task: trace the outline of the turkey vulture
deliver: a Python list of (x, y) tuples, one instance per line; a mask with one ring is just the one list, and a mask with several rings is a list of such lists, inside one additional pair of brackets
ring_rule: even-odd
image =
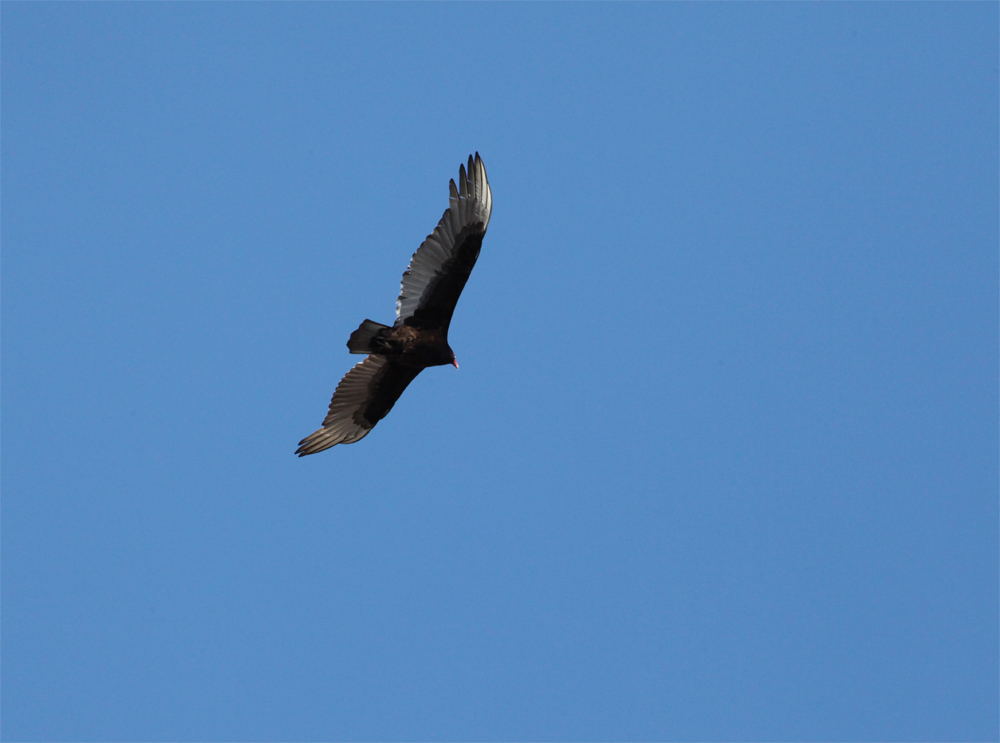
[(388, 413), (407, 386), (425, 367), (450, 364), (458, 367), (455, 355), (448, 343), (447, 335), (454, 308), (477, 260), (491, 215), (492, 197), (484, 166), (478, 152), (468, 162), (468, 170), (460, 164), (458, 185), (451, 179), (449, 205), (435, 229), (419, 247), (403, 275), (396, 307), (397, 319), (391, 327), (366, 319), (350, 336), (347, 345), (350, 353), (369, 354), (366, 358), (348, 371), (336, 388), (322, 427), (301, 441), (296, 452), (300, 457), (319, 452), (338, 444), (349, 444), (361, 440)]

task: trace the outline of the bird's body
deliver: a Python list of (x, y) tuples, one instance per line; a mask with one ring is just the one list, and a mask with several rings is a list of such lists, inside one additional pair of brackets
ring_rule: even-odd
[(439, 327), (423, 328), (404, 324), (399, 326), (388, 327), (368, 341), (368, 347), (364, 350), (387, 356), (393, 362), (422, 369), (431, 366), (452, 364), (455, 356), (447, 341), (447, 330)]
[(366, 353), (368, 357), (348, 372), (337, 387), (322, 427), (301, 442), (297, 454), (301, 456), (318, 452), (340, 443), (352, 443), (361, 439), (385, 416), (408, 385), (426, 367), (458, 363), (448, 341), (448, 331), (455, 306), (477, 260), (491, 215), (492, 197), (482, 160), (478, 153), (468, 161), (468, 171), (460, 165), (459, 186), (451, 180), (449, 205), (436, 228), (416, 251), (402, 279), (395, 323), (391, 327), (366, 319), (351, 336), (347, 344), (351, 353)]

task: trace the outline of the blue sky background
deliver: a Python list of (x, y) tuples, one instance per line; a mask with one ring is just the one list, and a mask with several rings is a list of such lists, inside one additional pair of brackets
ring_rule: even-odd
[[(89, 4), (4, 2), (2, 12), (2, 735), (5, 740), (839, 740), (864, 741), (997, 740), (998, 723), (998, 202), (998, 4)], [(447, 181), (473, 150), (485, 158), (495, 205), (480, 261), (457, 308), (450, 338), (462, 367), (426, 371), (366, 440), (299, 460), (295, 444), (320, 424), (337, 381), (355, 361), (344, 342), (364, 317), (391, 322), (401, 271), (447, 205)]]

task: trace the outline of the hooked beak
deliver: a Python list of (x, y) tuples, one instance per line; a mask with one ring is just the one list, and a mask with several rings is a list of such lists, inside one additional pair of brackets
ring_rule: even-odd
[(457, 362), (457, 359), (453, 358), (452, 363), (452, 364), (457, 370), (459, 367), (459, 366)]

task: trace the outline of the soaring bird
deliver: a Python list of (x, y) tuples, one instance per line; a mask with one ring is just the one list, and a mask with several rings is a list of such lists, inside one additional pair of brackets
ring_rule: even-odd
[(350, 336), (347, 346), (351, 353), (368, 354), (366, 358), (348, 371), (337, 386), (321, 428), (302, 440), (296, 453), (300, 456), (317, 453), (338, 444), (351, 444), (365, 437), (379, 421), (387, 415), (404, 390), (425, 367), (451, 364), (458, 367), (455, 355), (448, 343), (448, 330), (455, 306), (477, 260), (491, 215), (492, 195), (483, 163), (478, 152), (468, 159), (468, 168), (460, 164), (458, 184), (452, 179), (449, 185), (449, 205), (435, 229), (417, 249), (403, 275), (396, 310), (397, 319), (391, 327), (366, 319)]

